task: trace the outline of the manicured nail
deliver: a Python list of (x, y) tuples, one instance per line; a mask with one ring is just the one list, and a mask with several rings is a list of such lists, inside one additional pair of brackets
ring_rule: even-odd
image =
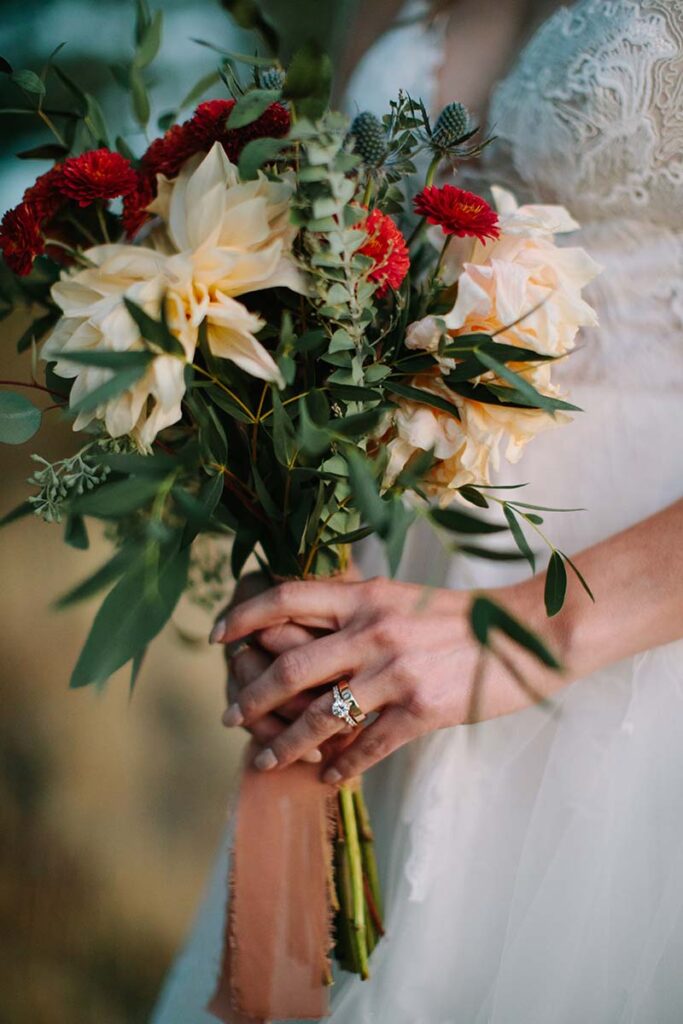
[(223, 617), (215, 623), (209, 635), (209, 643), (214, 644), (220, 641), (223, 635), (225, 628), (226, 621)]
[(322, 760), (322, 755), (319, 749), (315, 749), (302, 755), (301, 760), (308, 763), (320, 763)]
[(336, 768), (332, 767), (325, 771), (322, 777), (322, 781), (327, 784), (334, 785), (340, 782), (342, 778), (341, 773)]
[(254, 758), (253, 765), (260, 771), (269, 771), (277, 765), (277, 758), (271, 748), (265, 748)]
[(223, 723), (229, 727), (235, 727), (241, 725), (244, 720), (239, 704), (236, 702), (230, 705), (223, 716)]

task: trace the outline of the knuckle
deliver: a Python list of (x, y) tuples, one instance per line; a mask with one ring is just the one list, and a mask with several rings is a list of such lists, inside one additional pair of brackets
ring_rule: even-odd
[(375, 621), (371, 628), (371, 635), (372, 639), (377, 645), (386, 650), (394, 650), (399, 645), (401, 636), (401, 625), (400, 621), (397, 617), (389, 615), (384, 615)]
[(275, 670), (275, 675), (277, 683), (286, 689), (291, 690), (296, 688), (297, 683), (300, 679), (305, 668), (306, 658), (304, 654), (297, 650), (293, 650), (284, 653), (277, 660)]
[(383, 597), (385, 592), (386, 582), (384, 578), (380, 576), (374, 576), (359, 585), (364, 589), (366, 599), (373, 603), (380, 601)]
[(432, 715), (432, 704), (424, 690), (420, 687), (417, 687), (412, 690), (406, 703), (403, 708), (411, 717), (420, 721), (428, 721)]
[(366, 734), (359, 743), (359, 754), (364, 757), (378, 759), (384, 756), (388, 751), (389, 744), (387, 736), (383, 733), (368, 730)]
[(252, 722), (259, 717), (261, 709), (261, 703), (256, 693), (243, 692), (240, 696), (239, 701), (241, 711), (245, 721)]
[(418, 687), (417, 686), (420, 677), (418, 668), (412, 658), (408, 655), (399, 656), (393, 661), (390, 671), (394, 684), (402, 691), (412, 699), (414, 692)]
[(276, 587), (274, 593), (274, 600), (278, 609), (285, 609), (289, 606), (296, 595), (298, 583), (294, 581), (285, 581)]
[(330, 722), (329, 700), (324, 702), (320, 699), (310, 703), (305, 709), (302, 714), (302, 721), (308, 731), (315, 735), (325, 734), (329, 732)]

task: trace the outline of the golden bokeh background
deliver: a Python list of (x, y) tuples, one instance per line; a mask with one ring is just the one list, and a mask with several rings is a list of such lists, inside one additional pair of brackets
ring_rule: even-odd
[[(224, 677), (221, 652), (206, 644), (210, 615), (183, 600), (170, 624), (151, 647), (131, 697), (128, 670), (120, 670), (102, 691), (68, 689), (70, 673), (101, 597), (59, 612), (51, 608), (55, 598), (106, 560), (110, 545), (91, 530), (91, 549), (78, 552), (62, 543), (61, 528), (30, 515), (0, 530), (0, 692), (3, 696), (0, 726), (0, 1016), (3, 1024), (135, 1024), (145, 1022), (164, 974), (195, 913), (225, 821), (226, 805), (236, 781), (242, 739), (222, 728)], [(34, 449), (51, 461), (73, 452), (79, 445), (58, 411), (46, 412), (47, 429), (22, 447), (0, 446), (1, 516), (25, 499)], [(0, 378), (27, 381), (30, 373), (30, 356), (15, 356), (12, 341), (24, 328), (18, 317), (3, 321)]]

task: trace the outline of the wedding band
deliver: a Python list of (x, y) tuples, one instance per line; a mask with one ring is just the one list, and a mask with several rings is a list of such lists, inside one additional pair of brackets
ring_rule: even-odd
[(355, 728), (365, 720), (366, 716), (360, 707), (347, 684), (334, 684), (332, 688), (332, 694), (333, 698), (331, 708), (331, 713), (342, 720), (347, 724)]

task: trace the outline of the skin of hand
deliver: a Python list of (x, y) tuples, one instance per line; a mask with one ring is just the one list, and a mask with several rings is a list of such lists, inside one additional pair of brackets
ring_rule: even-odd
[[(258, 632), (237, 646), (226, 644), (225, 653), (227, 666), (226, 697), (228, 708), (237, 701), (242, 690), (266, 671), (276, 657), (292, 649), (307, 643), (319, 635), (320, 631), (310, 630), (293, 623), (283, 623), (281, 628), (268, 631), (268, 649), (261, 643)], [(311, 690), (294, 696), (280, 705), (276, 710), (264, 715), (245, 727), (261, 746), (266, 747), (293, 721), (302, 713), (318, 692)], [(255, 572), (246, 575), (239, 580), (230, 603), (220, 615), (224, 618), (233, 607), (269, 589), (273, 585), (261, 572)], [(344, 734), (332, 739), (325, 747), (326, 755), (343, 748), (349, 741)], [(301, 760), (318, 764), (324, 756), (319, 749), (315, 748), (301, 756)], [(353, 564), (340, 578), (348, 580), (361, 578)], [(229, 725), (227, 710), (223, 716), (224, 724)]]
[[(362, 582), (313, 581), (284, 583), (233, 608), (226, 618), (223, 637), (228, 641), (258, 632), (259, 644), (275, 658), (262, 653), (257, 664), (253, 656), (242, 652), (248, 679), (224, 715), (225, 725), (245, 725), (265, 746), (254, 761), (260, 769), (281, 768), (322, 748), (328, 763), (325, 779), (333, 783), (356, 775), (401, 745), (433, 729), (508, 713), (526, 706), (564, 683), (558, 675), (536, 667), (532, 658), (510, 644), (499, 644), (509, 667), (491, 659), (481, 667), (481, 653), (469, 627), (468, 613), (471, 596), (467, 592), (433, 589), (379, 578)], [(330, 685), (341, 678), (351, 678), (354, 696), (365, 713), (381, 711), (381, 715), (364, 729), (352, 731), (330, 713)], [(289, 726), (273, 718), (283, 707), (299, 713)], [(303, 642), (288, 630), (292, 628), (314, 630), (318, 635)], [(511, 590), (505, 603), (518, 606), (522, 596)], [(340, 735), (346, 750), (329, 743)], [(528, 681), (522, 689), (517, 674)]]
[(369, 726), (352, 730), (349, 746), (328, 758), (323, 779), (333, 783), (355, 776), (408, 741), (434, 729), (492, 718), (528, 707), (572, 681), (613, 662), (683, 635), (683, 501), (594, 546), (573, 559), (593, 586), (597, 600), (594, 608), (577, 585), (571, 588), (563, 611), (552, 620), (544, 618), (541, 577), (492, 592), (493, 598), (537, 631), (567, 666), (563, 675), (544, 668), (527, 652), (503, 638), (483, 665), (468, 622), (471, 593), (434, 589), (379, 578), (367, 581), (301, 581), (284, 583), (233, 608), (214, 630), (213, 638), (228, 644), (255, 633), (266, 650), (277, 647), (286, 625), (324, 633), (279, 654), (261, 674), (247, 684), (225, 714), (225, 723), (249, 727), (293, 698), (328, 685), (322, 696), (315, 696), (292, 723), (281, 731), (254, 761), (261, 770), (285, 767), (339, 733), (344, 723), (330, 714), (330, 683), (347, 677), (362, 710), (382, 712)]

